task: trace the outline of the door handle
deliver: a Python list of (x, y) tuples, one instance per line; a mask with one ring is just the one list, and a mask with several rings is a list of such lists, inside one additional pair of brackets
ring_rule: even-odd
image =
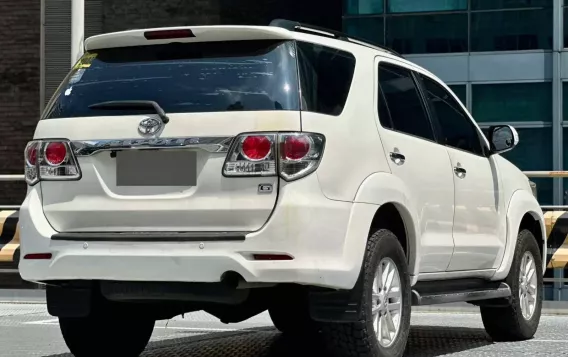
[(463, 168), (459, 166), (455, 166), (457, 167), (454, 167), (454, 171), (457, 177), (461, 179), (465, 178), (466, 176), (467, 171)]
[(399, 166), (405, 163), (405, 159), (406, 159), (404, 155), (398, 152), (391, 152), (390, 155), (391, 160), (397, 165), (399, 165)]

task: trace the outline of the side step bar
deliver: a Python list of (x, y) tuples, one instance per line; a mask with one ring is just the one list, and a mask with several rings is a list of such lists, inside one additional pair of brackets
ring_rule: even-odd
[(486, 287), (453, 292), (435, 292), (433, 291), (420, 293), (419, 291), (415, 290), (412, 291), (412, 306), (425, 305), (429, 305), (460, 302), (466, 302), (510, 297), (512, 295), (510, 287), (505, 283), (500, 283), (499, 287)]

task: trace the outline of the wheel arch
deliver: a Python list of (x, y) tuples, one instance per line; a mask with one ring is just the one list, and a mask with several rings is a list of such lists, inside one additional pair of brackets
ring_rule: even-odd
[(527, 211), (523, 216), (519, 224), (518, 233), (525, 229), (529, 230), (535, 237), (537, 241), (539, 247), (540, 253), (543, 263), (543, 272), (546, 267), (547, 254), (546, 235), (545, 237), (546, 231), (545, 222), (540, 220), (539, 216), (536, 212), (532, 211)]
[[(385, 228), (391, 230), (400, 240), (407, 257), (412, 285), (414, 283), (418, 273), (420, 258), (419, 220), (415, 209), (410, 198), (409, 191), (402, 181), (395, 176), (389, 173), (375, 173), (367, 178), (361, 185), (357, 193), (354, 203), (363, 203), (375, 205), (376, 208), (372, 217), (368, 223), (368, 236), (374, 230), (381, 228)], [(367, 240), (365, 236), (365, 245)]]
[(518, 235), (521, 229), (529, 229), (536, 237), (542, 256), (543, 272), (546, 268), (547, 249), (546, 242), (546, 231), (544, 217), (542, 210), (535, 197), (530, 192), (523, 190), (516, 190), (513, 194), (509, 203), (506, 216), (507, 234), (506, 244), (501, 263), (492, 279), (495, 280), (501, 280), (506, 278), (509, 273), (510, 267), (512, 263), (514, 251), (516, 246)]
[(394, 233), (403, 247), (409, 267), (409, 271), (414, 272), (414, 263), (416, 260), (415, 253), (417, 249), (416, 246), (416, 232), (412, 223), (412, 217), (406, 208), (398, 202), (386, 202), (379, 206), (374, 216), (369, 229), (369, 235), (381, 228), (387, 229)]

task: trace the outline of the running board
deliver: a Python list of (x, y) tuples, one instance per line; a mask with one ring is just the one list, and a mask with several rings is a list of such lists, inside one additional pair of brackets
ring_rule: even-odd
[(429, 305), (460, 302), (466, 302), (510, 297), (512, 295), (510, 287), (505, 283), (500, 283), (498, 287), (489, 287), (473, 289), (469, 289), (461, 291), (451, 292), (426, 292), (421, 294), (416, 290), (412, 291), (412, 306), (425, 305)]

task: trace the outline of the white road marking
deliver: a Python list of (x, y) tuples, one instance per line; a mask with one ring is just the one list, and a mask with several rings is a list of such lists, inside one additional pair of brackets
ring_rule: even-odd
[(224, 332), (239, 331), (240, 329), (219, 328), (207, 328), (189, 327), (185, 327), (165, 326), (155, 326), (155, 328), (164, 329), (182, 330), (195, 331), (201, 331), (220, 332)]
[[(170, 326), (160, 326), (156, 325), (155, 328), (159, 329), (172, 330), (182, 330), (193, 331), (216, 332), (233, 332), (242, 330), (243, 329), (221, 328), (216, 328), (202, 327), (204, 328), (196, 327), (192, 327)], [(38, 321), (26, 322), (23, 324), (34, 325), (58, 325), (58, 319), (57, 318), (53, 319), (43, 320)], [(248, 330), (255, 332), (266, 332), (261, 330)]]
[(44, 325), (54, 325), (58, 324), (58, 320), (56, 317), (55, 319), (41, 320), (40, 321), (26, 322), (23, 324), (27, 324)]

